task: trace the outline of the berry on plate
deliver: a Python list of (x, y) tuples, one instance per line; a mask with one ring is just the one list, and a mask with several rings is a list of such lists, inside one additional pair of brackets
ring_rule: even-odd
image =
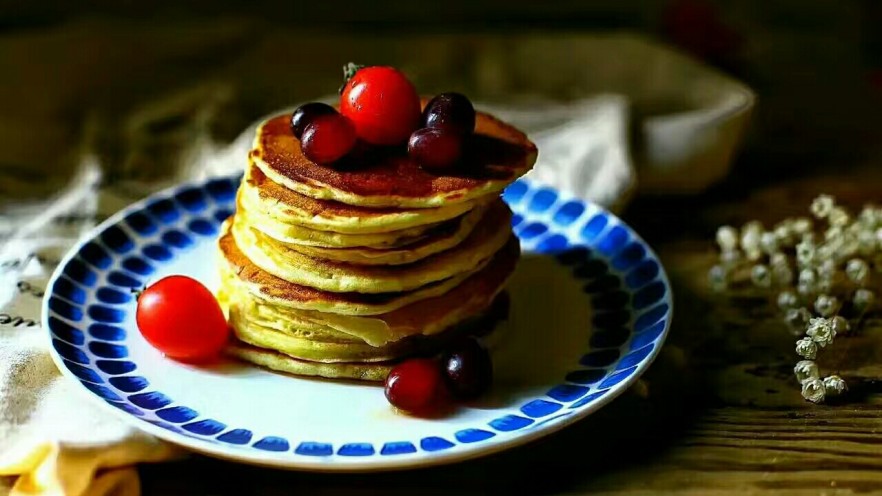
[(481, 395), (489, 389), (492, 382), (493, 372), (492, 362), (489, 352), (474, 339), (466, 339), (446, 353), (441, 360), (445, 382), (451, 393), (457, 398), (465, 400), (473, 399)]
[(442, 380), (438, 364), (434, 359), (410, 359), (394, 367), (388, 376), (385, 383), (385, 394), (388, 401), (394, 406), (402, 410), (413, 412), (424, 411), (435, 403), (441, 391)]
[(136, 322), (143, 337), (154, 347), (169, 357), (183, 360), (194, 361), (210, 358), (218, 355), (228, 340), (230, 331), (220, 306), (212, 293), (198, 281), (187, 276), (173, 275), (164, 278), (144, 290), (137, 299)]

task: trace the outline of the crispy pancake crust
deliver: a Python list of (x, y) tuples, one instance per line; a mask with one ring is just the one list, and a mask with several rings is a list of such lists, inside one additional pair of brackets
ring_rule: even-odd
[(405, 246), (426, 238), (431, 233), (458, 222), (454, 219), (434, 224), (419, 225), (395, 231), (376, 233), (344, 233), (315, 229), (297, 224), (283, 222), (272, 216), (265, 215), (258, 210), (257, 214), (246, 203), (242, 189), (237, 194), (236, 219), (244, 219), (250, 226), (281, 242), (295, 244), (331, 248), (343, 248), (366, 247), (381, 249)]
[(413, 263), (432, 255), (451, 249), (468, 237), (484, 215), (486, 207), (482, 205), (475, 208), (458, 218), (439, 224), (425, 232), (422, 238), (399, 247), (377, 248), (366, 247), (332, 248), (292, 243), (285, 243), (286, 247), (308, 256), (337, 262), (361, 265), (400, 265)]
[[(286, 307), (337, 313), (344, 315), (376, 315), (394, 311), (417, 301), (445, 294), (462, 283), (471, 273), (463, 274), (447, 280), (430, 284), (413, 291), (403, 292), (368, 294), (352, 292), (340, 293), (326, 291), (287, 282), (264, 271), (255, 265), (241, 252), (229, 230), (229, 220), (222, 226), (222, 233), (219, 243), (223, 277), (233, 277), (239, 279), (249, 292), (274, 304)], [(517, 257), (518, 249), (518, 240), (512, 236), (505, 247), (493, 257)]]
[(472, 272), (492, 257), (507, 241), (511, 236), (510, 222), (511, 214), (504, 202), (497, 200), (488, 209), (486, 213), (466, 239), (449, 250), (429, 256), (410, 264), (400, 265), (361, 265), (331, 261), (308, 256), (293, 250), (252, 228), (236, 216), (233, 221), (231, 231), (238, 247), (253, 263), (265, 271), (291, 282), (328, 291), (340, 292), (383, 293), (415, 290), (429, 283), (448, 279), (462, 273)]
[[(504, 329), (497, 325), (499, 320), (505, 319), (507, 315), (493, 315), (498, 310), (492, 307), (488, 314), (467, 322), (434, 336), (415, 336), (410, 339), (417, 340), (400, 347), (404, 354), (391, 361), (363, 362), (315, 361), (296, 357), (276, 350), (263, 348), (235, 339), (231, 340), (225, 350), (226, 354), (273, 370), (303, 376), (316, 376), (334, 379), (353, 379), (378, 382), (383, 381), (391, 370), (400, 360), (413, 353), (423, 356), (428, 356), (436, 353), (448, 343), (467, 335), (477, 337), (491, 348)], [(497, 306), (495, 301), (493, 307)]]
[(229, 303), (230, 309), (240, 312), (240, 318), (271, 329), (305, 338), (315, 335), (324, 335), (324, 339), (333, 339), (343, 342), (363, 342), (373, 346), (383, 346), (410, 336), (435, 334), (469, 319), (483, 312), (503, 289), (505, 284), (514, 270), (519, 256), (519, 248), (516, 242), (508, 245), (481, 270), (471, 275), (453, 290), (441, 295), (419, 301), (390, 312), (373, 316), (355, 316), (332, 314), (325, 312), (295, 309), (278, 306), (248, 292), (235, 281), (225, 282), (223, 292), (233, 295)]
[(292, 190), (270, 180), (259, 168), (252, 164), (248, 168), (242, 184), (241, 200), (247, 203), (255, 217), (271, 217), (278, 222), (295, 224), (313, 229), (354, 234), (369, 234), (389, 232), (446, 221), (464, 214), (476, 206), (473, 202), (461, 202), (436, 208), (416, 209), (408, 209), (387, 207), (377, 208), (358, 207), (332, 200), (318, 200)]
[(498, 191), (530, 170), (535, 163), (537, 152), (535, 145), (519, 130), (487, 114), (478, 112), (476, 118), (476, 129), (467, 146), (462, 166), (443, 173), (435, 173), (423, 169), (400, 149), (392, 150), (373, 147), (352, 153), (344, 162), (333, 166), (319, 165), (306, 158), (301, 151), (299, 141), (291, 133), (288, 114), (271, 118), (258, 128), (250, 158), (272, 181), (310, 197), (323, 200), (334, 200), (348, 204), (373, 207), (410, 207), (419, 208), (440, 207), (466, 201)]
[(236, 358), (273, 370), (301, 376), (313, 376), (334, 379), (351, 379), (375, 382), (383, 382), (395, 364), (391, 363), (323, 363), (297, 359), (282, 353), (249, 345), (235, 340), (226, 348), (225, 353)]

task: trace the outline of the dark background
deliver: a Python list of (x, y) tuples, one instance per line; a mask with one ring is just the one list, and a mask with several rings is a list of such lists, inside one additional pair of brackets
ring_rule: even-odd
[[(807, 168), (832, 168), (845, 174), (877, 152), (882, 118), (882, 3), (871, 0), (745, 0), (553, 1), (449, 0), (442, 2), (393, 1), (357, 2), (284, 2), (263, 0), (246, 2), (224, 1), (153, 2), (120, 1), (64, 2), (0, 2), (0, 112), (0, 136), (18, 122), (59, 127), (48, 134), (64, 144), (80, 140), (86, 114), (96, 111), (110, 116), (128, 109), (134, 102), (220, 74), (248, 49), (278, 34), (308, 36), (312, 33), (361, 39), (404, 37), (438, 32), (473, 36), (485, 33), (515, 35), (533, 31), (552, 37), (559, 33), (628, 30), (643, 33), (676, 46), (748, 83), (758, 93), (759, 105), (736, 174), (762, 174), (770, 180), (786, 178)], [(337, 75), (341, 61), (322, 58), (322, 47), (313, 44), (296, 53), (298, 47), (287, 45), (255, 70), (277, 65), (279, 78), (275, 87), (255, 89), (263, 97), (258, 101), (241, 90), (225, 132), (228, 137), (250, 119), (322, 87), (300, 76), (305, 59), (314, 71)], [(75, 39), (90, 37), (72, 58), (49, 47), (72, 31)], [(11, 151), (0, 167), (30, 168)], [(100, 57), (115, 46), (123, 52), (117, 56)], [(433, 53), (425, 53), (425, 62), (432, 64)], [(168, 57), (180, 45), (180, 57)]]

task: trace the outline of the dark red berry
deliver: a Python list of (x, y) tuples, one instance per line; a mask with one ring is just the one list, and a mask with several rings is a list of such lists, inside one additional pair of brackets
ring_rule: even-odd
[(311, 123), (306, 126), (301, 138), (301, 147), (304, 154), (307, 158), (319, 164), (327, 164), (337, 161), (348, 153), (355, 144), (356, 138), (355, 129), (349, 119), (337, 113), (315, 117)]
[(451, 92), (440, 94), (433, 98), (425, 107), (422, 117), (422, 126), (432, 128), (445, 128), (463, 134), (470, 134), (474, 132), (476, 117), (474, 107), (468, 98), (458, 93)]
[(374, 66), (358, 69), (345, 85), (341, 95), (340, 112), (353, 121), (359, 138), (365, 142), (377, 145), (398, 145), (404, 143), (419, 124), (420, 116), (420, 100), (413, 85), (404, 74), (392, 67)]
[(388, 376), (385, 383), (385, 394), (388, 401), (394, 406), (406, 411), (423, 411), (432, 405), (438, 397), (441, 387), (441, 374), (436, 361), (431, 359), (410, 359), (394, 367)]
[(329, 115), (338, 113), (335, 109), (329, 105), (318, 102), (311, 102), (300, 106), (293, 112), (290, 125), (294, 136), (300, 139), (307, 125), (311, 123), (316, 116), (323, 115)]
[(443, 368), (444, 380), (453, 396), (467, 400), (476, 398), (488, 390), (492, 382), (493, 372), (492, 363), (489, 352), (474, 339), (468, 339), (459, 343), (443, 355), (441, 363)]
[(459, 133), (443, 128), (425, 128), (415, 131), (411, 136), (408, 143), (408, 153), (411, 158), (426, 169), (445, 169), (456, 165), (462, 155), (463, 137)]

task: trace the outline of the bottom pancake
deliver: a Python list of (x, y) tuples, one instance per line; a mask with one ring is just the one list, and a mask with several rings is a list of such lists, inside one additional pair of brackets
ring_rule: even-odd
[[(370, 362), (321, 362), (297, 358), (281, 352), (256, 346), (235, 339), (225, 348), (225, 353), (240, 360), (258, 365), (272, 370), (300, 376), (320, 377), (332, 379), (350, 379), (377, 382), (382, 382), (393, 368), (403, 357), (386, 361)], [(502, 327), (497, 325), (502, 320), (506, 320), (509, 306), (507, 293), (502, 293), (494, 302), (486, 314), (439, 336), (428, 338), (420, 338), (421, 344), (414, 347), (414, 354), (425, 356), (434, 355), (448, 343), (464, 336), (473, 336), (478, 338), (492, 349), (493, 343), (499, 341)]]
[(345, 338), (341, 339), (333, 334), (328, 335), (323, 332), (309, 332), (307, 338), (291, 332), (280, 331), (249, 320), (235, 308), (231, 308), (229, 322), (237, 339), (252, 345), (281, 352), (292, 357), (309, 361), (330, 363), (339, 362), (369, 362), (388, 361), (408, 353), (408, 343), (401, 341), (382, 347), (374, 347), (363, 342)]
[(477, 206), (471, 211), (456, 219), (439, 224), (426, 231), (423, 238), (407, 245), (382, 249), (367, 247), (339, 248), (330, 248), (300, 244), (281, 243), (286, 247), (311, 257), (332, 261), (360, 265), (402, 265), (412, 263), (452, 248), (461, 242), (469, 235), (481, 219), (486, 210), (486, 205)]
[[(243, 342), (263, 348), (281, 352), (294, 358), (311, 361), (328, 363), (343, 362), (377, 362), (388, 361), (411, 355), (433, 354), (450, 342), (465, 335), (486, 334), (495, 324), (499, 311), (493, 312), (493, 300), (488, 300), (487, 304), (469, 318), (432, 335), (416, 334), (379, 346), (374, 346), (335, 331), (329, 333), (322, 331), (292, 332), (292, 329), (283, 330), (273, 329), (251, 319), (235, 305), (230, 310), (229, 322), (236, 337)], [(497, 316), (492, 321), (488, 315)]]
[(351, 379), (376, 382), (383, 382), (395, 364), (388, 363), (322, 363), (296, 359), (281, 353), (248, 345), (240, 342), (236, 342), (229, 345), (226, 349), (227, 354), (244, 361), (252, 363), (272, 370), (302, 376), (322, 377), (332, 379)]

